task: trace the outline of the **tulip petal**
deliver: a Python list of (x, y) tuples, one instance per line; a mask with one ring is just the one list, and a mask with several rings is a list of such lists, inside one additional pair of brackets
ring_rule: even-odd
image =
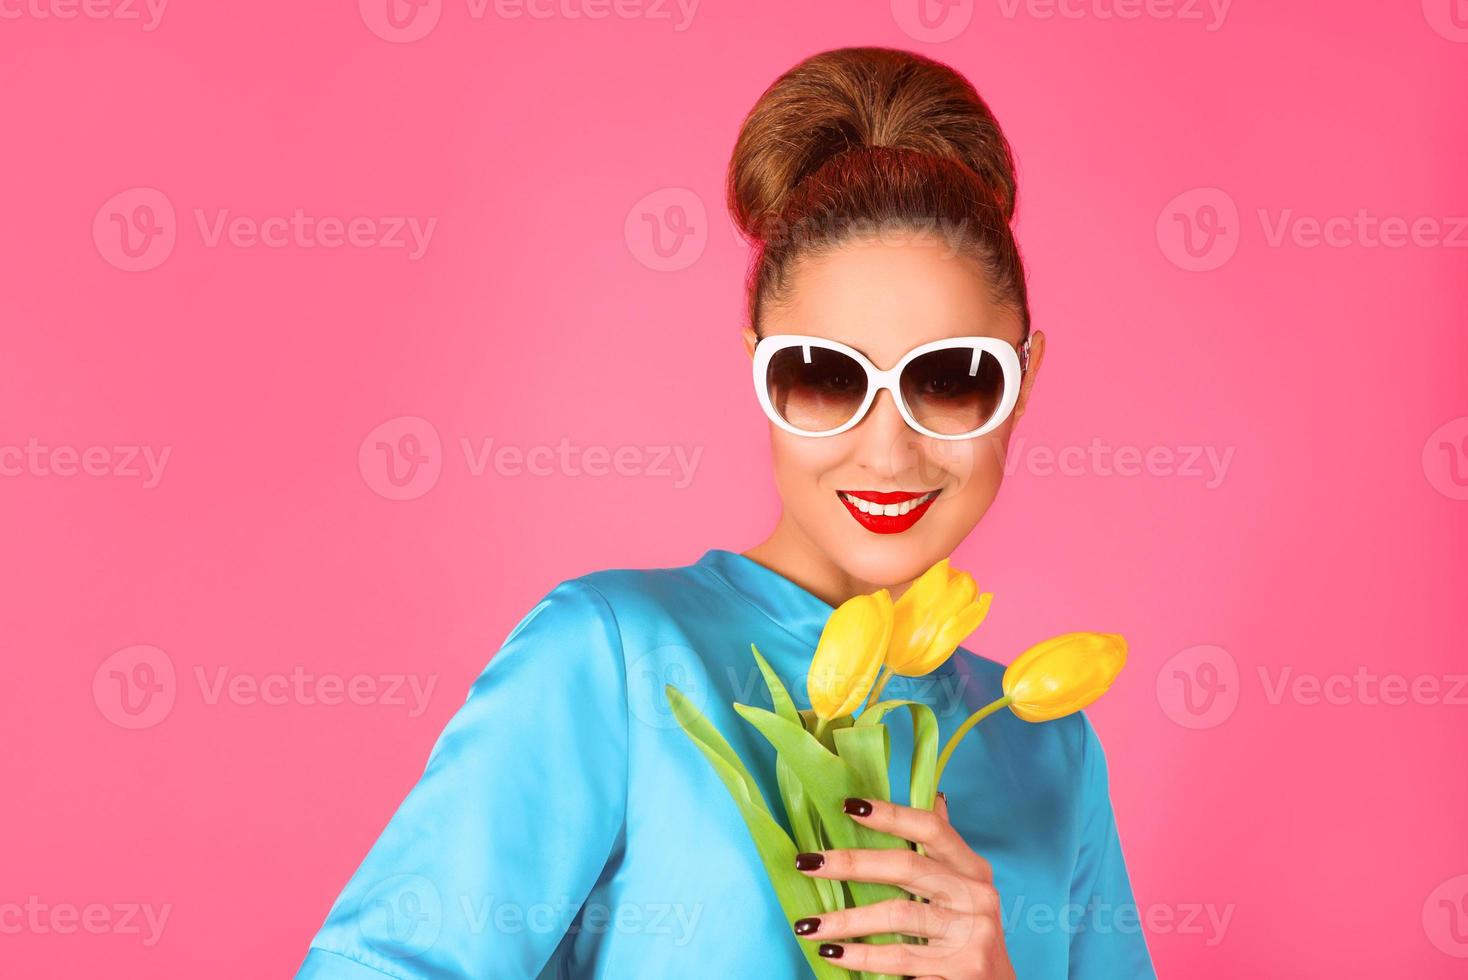
[(1080, 710), (1092, 703), (1107, 691), (1126, 662), (1126, 642), (1119, 634), (1069, 633), (1047, 639), (1025, 651), (1005, 671), (1002, 685), (1014, 714), (1026, 721), (1054, 720)]

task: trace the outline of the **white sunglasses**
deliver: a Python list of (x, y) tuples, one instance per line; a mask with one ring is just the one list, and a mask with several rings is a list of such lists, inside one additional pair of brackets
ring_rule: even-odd
[(833, 436), (851, 429), (864, 418), (880, 389), (888, 389), (905, 423), (922, 435), (945, 440), (971, 439), (986, 434), (1002, 424), (1017, 403), (1021, 378), (1028, 366), (1029, 338), (1017, 349), (1001, 339), (981, 336), (949, 338), (923, 344), (906, 353), (892, 369), (878, 369), (862, 352), (839, 342), (815, 336), (784, 334), (759, 339), (753, 356), (753, 380), (762, 409), (774, 424), (793, 434), (815, 437)]

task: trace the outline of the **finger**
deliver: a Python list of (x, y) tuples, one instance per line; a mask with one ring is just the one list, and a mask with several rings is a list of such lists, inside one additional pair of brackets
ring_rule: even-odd
[(946, 819), (946, 804), (944, 814), (878, 800), (853, 798), (846, 801), (845, 810), (859, 823), (922, 845), (927, 855), (966, 876), (982, 881), (993, 881), (992, 869), (985, 859), (973, 851)]
[(934, 975), (940, 976), (947, 972), (943, 962), (954, 954), (954, 950), (945, 948), (904, 943), (879, 944), (857, 943), (822, 943), (818, 949), (819, 956), (836, 962), (843, 968), (850, 971), (860, 971), (901, 976)]
[(907, 891), (958, 911), (977, 911), (976, 888), (987, 887), (984, 883), (970, 880), (929, 856), (921, 855), (907, 848), (884, 849), (840, 849), (796, 855), (796, 868), (812, 877), (897, 885)]
[(796, 935), (808, 940), (831, 940), (852, 939), (888, 933), (922, 937), (941, 945), (956, 947), (967, 941), (972, 931), (972, 916), (955, 912), (938, 905), (897, 898), (825, 913), (819, 916), (799, 919), (793, 925)]
[(933, 812), (937, 814), (946, 822), (950, 822), (946, 795), (941, 791), (937, 791), (935, 797)]

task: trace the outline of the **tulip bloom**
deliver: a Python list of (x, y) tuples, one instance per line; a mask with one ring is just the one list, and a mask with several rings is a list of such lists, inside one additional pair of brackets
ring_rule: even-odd
[(951, 569), (948, 557), (935, 564), (914, 582), (894, 605), (892, 637), (885, 665), (891, 673), (909, 677), (923, 676), (934, 670), (950, 657), (961, 641), (980, 625), (986, 616), (993, 597), (990, 592), (979, 595), (975, 581), (968, 573)]
[(893, 605), (889, 591), (882, 589), (874, 593), (855, 596), (841, 604), (829, 617), (824, 627), (812, 660), (807, 680), (808, 693), (813, 710), (822, 724), (851, 714), (864, 703), (883, 663), (891, 636), (893, 621)]
[(1105, 694), (1127, 661), (1127, 645), (1120, 634), (1077, 632), (1057, 636), (1032, 647), (1013, 661), (1003, 675), (1002, 688), (1012, 711), (1025, 721), (1035, 722), (1057, 719), (1082, 709)]

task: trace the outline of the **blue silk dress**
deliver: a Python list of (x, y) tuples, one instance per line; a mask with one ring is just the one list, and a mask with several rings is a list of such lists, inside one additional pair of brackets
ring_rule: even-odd
[[(756, 643), (802, 708), (810, 658), (832, 606), (777, 573), (735, 552), (712, 548), (692, 565), (677, 568), (598, 571), (559, 583), (514, 627), (436, 743), (421, 776), (339, 896), (308, 950), (297, 980), (378, 980), (382, 978), (746, 978), (784, 980), (810, 975), (736, 807), (712, 768), (675, 722), (665, 701), (664, 684), (679, 687), (723, 733), (753, 773), (774, 813), (781, 814), (771, 747), (729, 707), (734, 701), (770, 706), (748, 646)], [(1084, 713), (1040, 725), (1023, 722), (1005, 710), (982, 722), (955, 753), (942, 780), (953, 824), (994, 869), (1008, 951), (1021, 980), (1141, 980), (1155, 977), (1127, 874), (1109, 796), (1104, 751)], [(945, 738), (971, 711), (999, 696), (1002, 666), (962, 650), (926, 678), (894, 678), (883, 696), (921, 699), (934, 707)], [(905, 803), (912, 730), (903, 711), (891, 717), (893, 793)]]

